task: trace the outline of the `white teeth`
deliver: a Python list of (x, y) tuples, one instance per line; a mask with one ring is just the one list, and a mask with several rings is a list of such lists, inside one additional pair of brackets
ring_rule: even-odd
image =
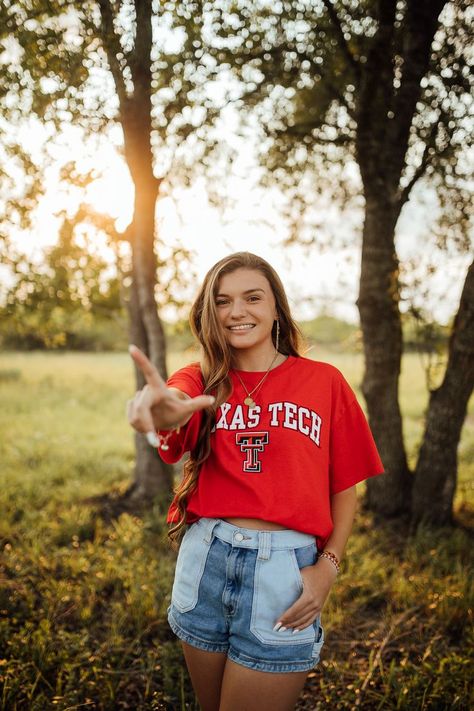
[(244, 325), (232, 326), (228, 328), (231, 330), (247, 330), (254, 327), (254, 324), (242, 324)]

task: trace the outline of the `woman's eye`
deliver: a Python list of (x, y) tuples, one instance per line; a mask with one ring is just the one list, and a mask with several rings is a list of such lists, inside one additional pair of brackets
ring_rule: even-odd
[[(230, 302), (227, 300), (216, 300), (215, 304), (217, 305), (215, 306), (221, 306), (226, 305)], [(261, 298), (257, 295), (253, 295), (255, 296), (250, 296), (248, 297), (248, 301), (253, 302), (261, 300), (259, 299)]]

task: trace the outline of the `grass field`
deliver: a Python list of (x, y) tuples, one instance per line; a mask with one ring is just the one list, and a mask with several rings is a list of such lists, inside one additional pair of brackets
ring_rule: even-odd
[[(108, 522), (101, 518), (91, 498), (110, 491), (124, 491), (130, 481), (134, 457), (133, 434), (125, 419), (125, 402), (135, 392), (131, 362), (127, 354), (33, 353), (0, 354), (0, 709), (69, 709), (161, 709), (198, 710), (179, 646), (166, 621), (175, 557), (167, 542), (164, 519), (157, 507), (141, 516), (125, 513)], [(392, 524), (375, 529), (370, 515), (361, 511), (349, 542), (343, 569), (322, 615), (327, 640), (320, 665), (309, 676), (297, 709), (403, 709), (466, 710), (473, 707), (471, 680), (473, 676), (472, 589), (472, 534), (465, 525), (436, 531), (423, 528), (410, 538)], [(401, 386), (401, 400), (410, 465), (414, 464), (422, 430), (422, 414), (427, 402), (423, 371), (416, 354), (404, 358)], [(459, 451), (459, 482), (455, 508), (460, 521), (468, 522), (473, 511), (474, 437), (474, 404), (472, 400)], [(358, 393), (363, 364), (360, 356), (314, 352), (312, 356), (338, 365)], [(190, 359), (189, 353), (170, 357), (171, 372)]]

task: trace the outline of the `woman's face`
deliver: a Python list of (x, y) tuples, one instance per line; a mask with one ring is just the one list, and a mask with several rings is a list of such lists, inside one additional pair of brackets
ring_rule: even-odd
[(275, 300), (270, 284), (267, 279), (259, 270), (240, 268), (221, 277), (219, 282), (215, 301), (218, 318), (223, 327), (228, 342), (231, 347), (237, 349), (260, 349), (265, 345), (273, 347), (271, 336), (272, 327), (277, 316)]

